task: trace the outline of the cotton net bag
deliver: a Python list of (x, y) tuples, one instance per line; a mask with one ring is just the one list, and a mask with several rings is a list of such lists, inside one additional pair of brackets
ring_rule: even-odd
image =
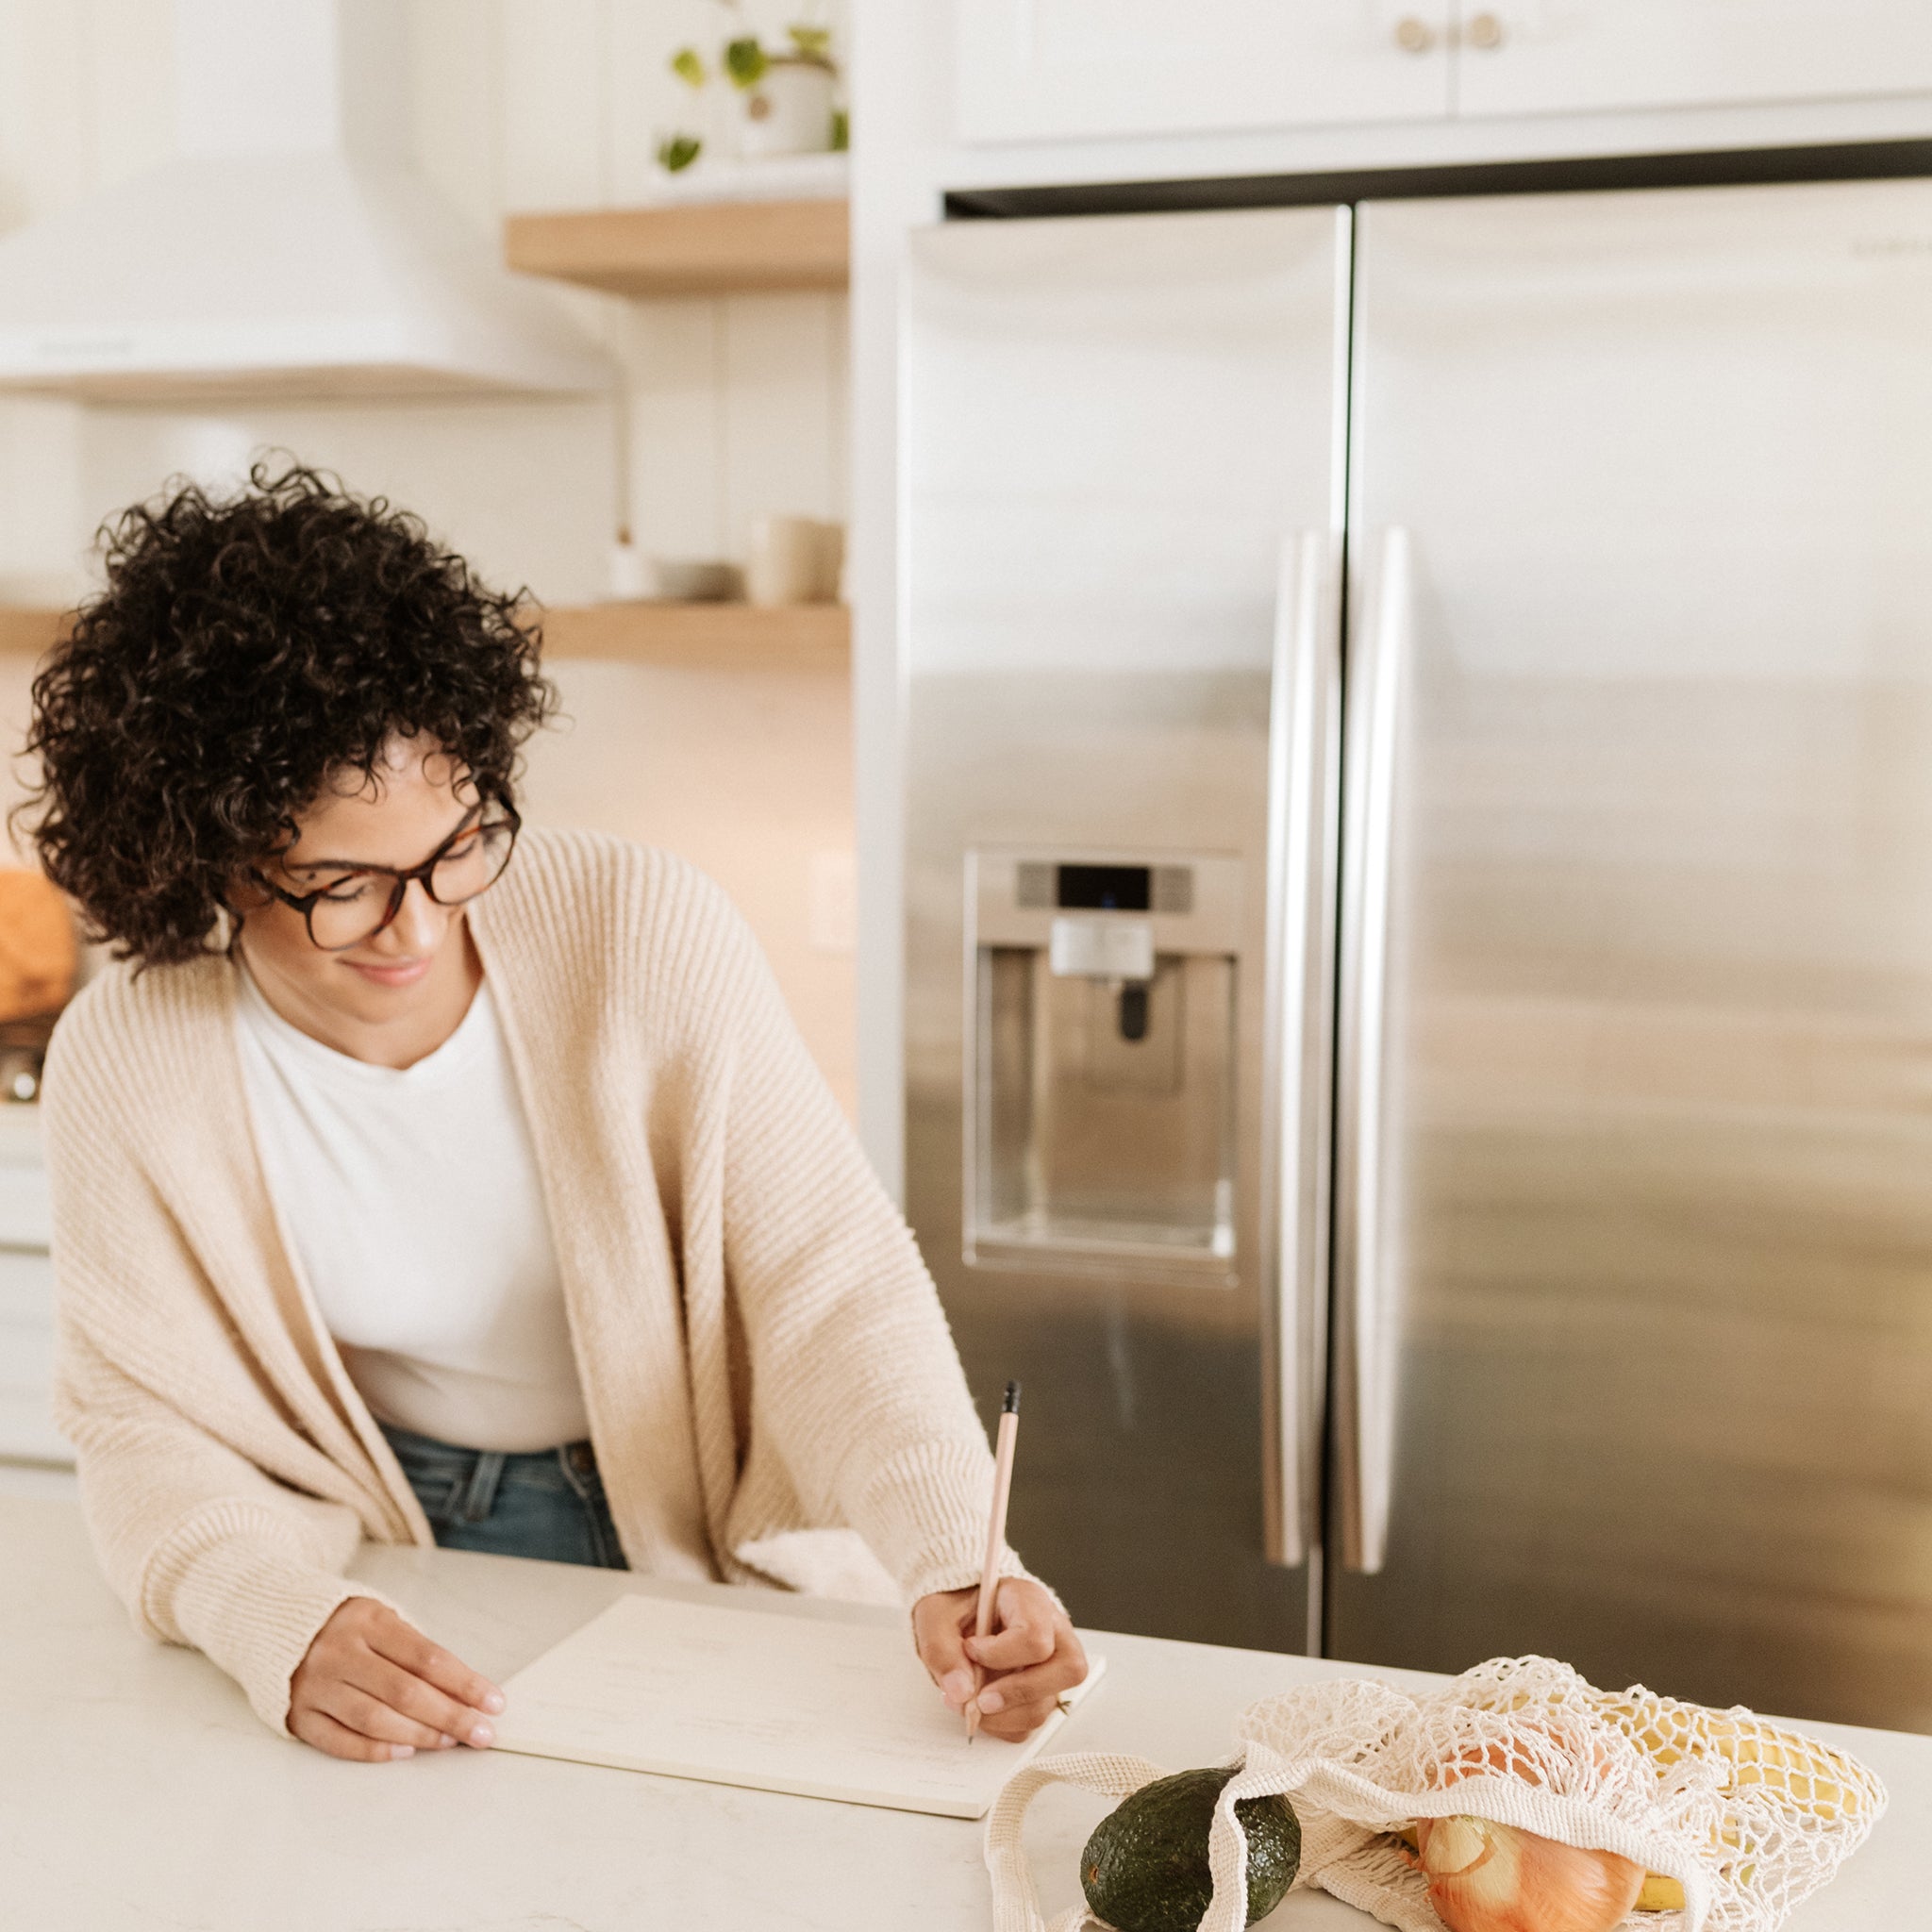
[[(1652, 1932), (1771, 1932), (1863, 1841), (1886, 1806), (1883, 1785), (1858, 1761), (1739, 1707), (1724, 1712), (1657, 1696), (1640, 1686), (1620, 1693), (1598, 1691), (1566, 1664), (1530, 1656), (1486, 1662), (1439, 1690), (1415, 1695), (1377, 1682), (1345, 1678), (1308, 1687), (1253, 1705), (1235, 1723), (1240, 1770), (1220, 1793), (1208, 1841), (1214, 1895), (1200, 1932), (1241, 1932), (1245, 1923), (1245, 1840), (1233, 1807), (1245, 1798), (1286, 1793), (1302, 1824), (1302, 1858), (1295, 1887), (1316, 1886), (1404, 1932), (1442, 1932), (1423, 1876), (1397, 1833), (1419, 1819), (1474, 1816), (1585, 1849), (1615, 1852), (1681, 1888), (1681, 1907), (1633, 1910), (1624, 1924)], [(1062, 1781), (1119, 1800), (1166, 1773), (1143, 1759), (1101, 1753), (1044, 1757), (1009, 1780), (989, 1817), (986, 1838), (996, 1932), (1046, 1932), (1020, 1839), (1025, 1808), (1043, 1785)], [(1100, 1924), (1082, 1906), (1058, 1916), (1051, 1932)]]

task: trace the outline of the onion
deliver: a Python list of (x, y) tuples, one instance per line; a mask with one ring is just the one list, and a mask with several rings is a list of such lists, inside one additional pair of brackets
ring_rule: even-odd
[(1633, 1907), (1644, 1882), (1644, 1868), (1609, 1851), (1577, 1849), (1505, 1824), (1469, 1816), (1454, 1816), (1417, 1824), (1420, 1858), (1433, 1907), (1450, 1932), (1610, 1932)]

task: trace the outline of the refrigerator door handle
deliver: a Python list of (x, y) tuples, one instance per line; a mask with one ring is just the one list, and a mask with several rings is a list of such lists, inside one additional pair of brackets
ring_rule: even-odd
[(1391, 1500), (1393, 1408), (1386, 1287), (1392, 1262), (1386, 1244), (1389, 1183), (1384, 1153), (1391, 1064), (1388, 1042), (1391, 910), (1395, 862), (1396, 789), (1411, 627), (1411, 574), (1408, 532), (1391, 527), (1383, 531), (1350, 654), (1347, 681), (1336, 1200), (1337, 1455), (1341, 1562), (1351, 1571), (1375, 1574), (1384, 1564)]
[(1266, 1257), (1262, 1324), (1264, 1444), (1264, 1555), (1269, 1563), (1292, 1568), (1306, 1562), (1316, 1541), (1318, 1441), (1304, 1362), (1319, 1359), (1325, 1347), (1324, 1324), (1332, 991), (1336, 745), (1340, 713), (1339, 576), (1334, 539), (1307, 530), (1283, 542), (1279, 565), (1270, 699), (1268, 891), (1263, 1155), (1271, 1253)]

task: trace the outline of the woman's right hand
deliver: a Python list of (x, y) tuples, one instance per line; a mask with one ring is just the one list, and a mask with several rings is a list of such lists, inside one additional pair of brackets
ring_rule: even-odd
[(494, 1741), (488, 1717), (505, 1708), (502, 1690), (424, 1636), (389, 1607), (373, 1598), (357, 1596), (341, 1603), (318, 1633), (291, 1680), (287, 1727), (297, 1738), (335, 1757), (378, 1762), (410, 1757), (416, 1749), (446, 1749), (461, 1743), (483, 1749)]

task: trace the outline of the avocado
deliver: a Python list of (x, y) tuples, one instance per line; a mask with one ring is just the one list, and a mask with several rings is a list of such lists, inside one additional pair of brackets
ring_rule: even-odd
[[(1220, 1767), (1183, 1772), (1154, 1781), (1129, 1796), (1095, 1828), (1081, 1856), (1081, 1881), (1091, 1910), (1117, 1932), (1196, 1932), (1212, 1898), (1208, 1840), (1215, 1803), (1237, 1768)], [(1247, 1924), (1266, 1917), (1289, 1890), (1298, 1871), (1301, 1844), (1300, 1824), (1286, 1798), (1268, 1796), (1240, 1801), (1234, 1808), (1247, 1840)]]

